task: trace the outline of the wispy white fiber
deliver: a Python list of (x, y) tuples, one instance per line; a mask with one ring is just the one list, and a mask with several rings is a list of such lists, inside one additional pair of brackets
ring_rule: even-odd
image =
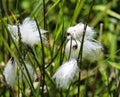
[[(83, 44), (83, 50), (82, 55), (84, 60), (85, 59), (91, 61), (95, 60), (97, 57), (97, 55), (98, 57), (101, 51), (102, 47), (99, 43), (90, 41), (89, 40), (85, 40)], [(79, 51), (81, 46), (81, 42), (77, 40), (69, 40), (66, 45), (65, 50), (65, 54), (68, 59), (70, 56), (70, 60), (72, 58), (78, 58)]]
[(16, 83), (17, 79), (17, 65), (11, 58), (6, 65), (5, 69), (4, 69), (3, 73), (5, 77), (6, 82), (9, 86), (13, 87)]
[[(22, 25), (19, 25), (21, 36), (22, 39), (21, 40), (22, 42), (28, 44), (26, 45), (32, 46), (37, 43), (40, 42), (39, 30), (38, 29), (35, 21), (31, 20), (30, 19), (29, 17), (27, 18), (23, 21)], [(9, 31), (10, 31), (13, 38), (13, 40), (14, 38), (17, 42), (19, 38), (18, 35), (18, 26), (16, 25), (10, 25), (9, 23), (8, 27)], [(40, 34), (41, 32), (43, 42), (47, 42), (46, 41), (45, 33), (48, 31), (41, 29), (40, 30)]]
[(79, 67), (77, 65), (77, 61), (74, 59), (72, 59), (70, 60), (59, 67), (57, 71), (53, 76), (53, 79), (55, 79), (57, 86), (61, 88), (67, 88), (65, 87), (69, 86), (73, 79), (75, 75), (79, 70)]
[[(84, 29), (84, 24), (80, 23), (74, 26), (69, 27), (67, 30), (67, 38), (70, 39), (72, 37), (74, 39), (80, 40), (81, 42), (82, 38)], [(85, 39), (93, 39), (93, 36), (95, 32), (94, 31), (91, 27), (87, 26), (86, 30)]]
[[(23, 80), (26, 81), (28, 80), (30, 83), (29, 77), (30, 74), (30, 78), (33, 82), (35, 76), (35, 72), (34, 68), (30, 65), (29, 64), (25, 64), (28, 71), (28, 73), (27, 72), (25, 68), (26, 67), (23, 67), (20, 73), (22, 79), (22, 75), (23, 76)], [(29, 73), (29, 75), (27, 74)], [(24, 73), (25, 74), (23, 74), (23, 73)]]

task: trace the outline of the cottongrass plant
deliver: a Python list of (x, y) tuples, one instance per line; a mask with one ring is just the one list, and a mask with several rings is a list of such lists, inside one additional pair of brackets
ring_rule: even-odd
[[(84, 28), (85, 24), (81, 23), (78, 24), (74, 26), (69, 27), (67, 30), (67, 39), (71, 39), (71, 37), (74, 39), (81, 41), (82, 41), (83, 31), (84, 33)], [(91, 40), (91, 38), (92, 40), (95, 32), (93, 29), (94, 28), (89, 27), (88, 25), (86, 29), (85, 39)]]
[[(18, 32), (20, 30), (21, 37), (21, 41), (24, 43), (25, 43), (30, 46), (32, 47), (33, 45), (40, 42), (40, 38), (38, 29), (35, 21), (29, 19), (31, 18), (27, 17), (27, 19), (26, 17), (22, 24), (21, 26), (20, 24), (18, 28), (18, 25), (10, 25), (9, 23), (8, 28), (9, 30), (13, 39), (16, 41), (20, 40), (19, 39)], [(42, 37), (43, 43), (46, 43), (47, 41), (45, 35), (45, 33), (48, 31), (41, 29), (40, 28), (40, 32)]]
[[(28, 79), (29, 83), (30, 81), (28, 75), (29, 72), (30, 78), (33, 82), (34, 81), (36, 74), (35, 76), (35, 71), (33, 67), (31, 65), (27, 64), (25, 64), (28, 71), (28, 74), (25, 68), (23, 67), (21, 68), (20, 73), (20, 78), (24, 77), (23, 78), (23, 79), (26, 83)], [(24, 73), (24, 74), (23, 75), (23, 73)]]
[[(75, 75), (79, 70), (79, 67), (77, 65), (77, 61), (79, 54), (81, 46), (82, 37), (83, 37), (84, 24), (80, 23), (80, 24), (75, 25), (77, 26), (69, 27), (67, 30), (67, 37), (68, 41), (65, 48), (65, 54), (69, 61), (65, 63), (61, 66), (59, 68), (55, 74), (53, 75), (53, 79), (55, 79), (57, 86), (59, 86), (61, 88), (67, 88), (65, 87), (69, 86), (73, 79)], [(102, 47), (99, 43), (94, 40), (93, 36), (95, 32), (94, 31), (91, 27), (87, 26), (86, 31), (85, 40), (84, 38), (83, 47), (83, 53), (82, 51), (83, 56), (83, 60), (85, 60), (94, 61), (101, 51)]]
[[(85, 40), (83, 44), (83, 50), (82, 55), (83, 53), (83, 60), (95, 61), (93, 60), (95, 60), (98, 55), (99, 57), (100, 51), (101, 53), (102, 46), (98, 43), (87, 40)], [(70, 58), (74, 58), (77, 59), (79, 54), (79, 51), (81, 46), (81, 42), (77, 40), (69, 40), (66, 45), (65, 49), (65, 53), (66, 57), (72, 59)]]
[(10, 87), (14, 87), (16, 83), (17, 79), (17, 66), (16, 61), (15, 63), (13, 59), (10, 59), (7, 63), (5, 68), (3, 72), (3, 74), (5, 78), (6, 82)]
[[(117, 43), (119, 42), (118, 37), (119, 29), (118, 22), (112, 20), (119, 20), (117, 15), (119, 10), (111, 10), (113, 7), (118, 9), (117, 4), (119, 0), (110, 0), (112, 1), (107, 0), (102, 6), (103, 10), (99, 10), (100, 6), (99, 7), (100, 2), (94, 2), (95, 0), (89, 2), (82, 0), (78, 0), (74, 2), (69, 2), (63, 0), (59, 2), (61, 0), (53, 0), (56, 2), (49, 2), (49, 0), (35, 0), (32, 2), (27, 2), (28, 6), (19, 6), (22, 4), (27, 3), (22, 0), (7, 0), (8, 2), (1, 0), (1, 17), (0, 21), (1, 27), (1, 31), (0, 40), (3, 40), (0, 44), (1, 48), (0, 49), (1, 61), (5, 59), (10, 51), (11, 56), (16, 57), (19, 62), (17, 62), (22, 68), (18, 68), (23, 74), (23, 83), (18, 84), (17, 90), (13, 92), (10, 91), (14, 96), (9, 96), (9, 90), (4, 87), (4, 85), (0, 84), (1, 89), (0, 94), (2, 97), (6, 96), (15, 97), (56, 97), (60, 96), (61, 97), (71, 97), (75, 96), (79, 97), (106, 96), (113, 96), (118, 97), (120, 88), (119, 79), (119, 72), (115, 72), (120, 70), (117, 64), (119, 62), (119, 53), (114, 53), (118, 50)], [(42, 46), (36, 46), (32, 48), (33, 52), (32, 53), (21, 51), (26, 49), (26, 45), (19, 46), (17, 45), (13, 49), (13, 39), (18, 42), (22, 42), (32, 47), (35, 43), (41, 43), (42, 45), (40, 34), (37, 32), (41, 32), (43, 43), (47, 41), (45, 35), (47, 31), (41, 30), (43, 29), (38, 30), (39, 27), (36, 27), (36, 22), (28, 17), (28, 18), (24, 19), (22, 24), (16, 25), (8, 25), (8, 30), (6, 24), (11, 21), (11, 18), (20, 18), (25, 16), (28, 14), (32, 17), (37, 17), (43, 25), (45, 30), (46, 27), (52, 33), (49, 33), (50, 45), (44, 48), (42, 55), (40, 50)], [(91, 26), (90, 28), (87, 24), (89, 23), (93, 26), (99, 25), (100, 21), (104, 16), (103, 22), (108, 25), (104, 25), (106, 26), (105, 32), (111, 32), (109, 33), (103, 33), (103, 42), (105, 47), (109, 47), (105, 53), (105, 57), (102, 60), (99, 58), (99, 54), (102, 48), (101, 44), (94, 39), (95, 32)], [(38, 73), (38, 80), (39, 84), (33, 91), (30, 84), (28, 88), (31, 92), (29, 96), (27, 96), (25, 92), (27, 87), (24, 87), (26, 80), (28, 80), (28, 77), (24, 78), (28, 72), (30, 76), (33, 75), (31, 67), (26, 66), (30, 64), (23, 64), (26, 60), (30, 63), (34, 64), (34, 66)], [(16, 62), (8, 61), (4, 70), (4, 75), (7, 83), (10, 87), (10, 81), (8, 81), (9, 77), (12, 78), (15, 74)], [(67, 58), (63, 57), (63, 46), (57, 45), (62, 42), (59, 38), (64, 34), (64, 29), (66, 29), (66, 26), (70, 24), (71, 25), (80, 20), (86, 22), (85, 24), (80, 23), (74, 26), (68, 27), (67, 32), (68, 36), (67, 37), (68, 41), (65, 47), (65, 54)], [(59, 91), (54, 88), (54, 83), (52, 83), (51, 74), (53, 74), (55, 67), (59, 69), (56, 72), (53, 76), (53, 78), (56, 82), (57, 86), (61, 88), (67, 88), (71, 83), (71, 89), (69, 86), (69, 90), (65, 91)], [(94, 66), (87, 64), (87, 69), (83, 70), (82, 61), (87, 60), (92, 61), (95, 59), (99, 59), (96, 64), (94, 62)], [(76, 87), (72, 85), (73, 80), (74, 82), (75, 74), (80, 71), (79, 75), (82, 75), (75, 82)], [(115, 62), (114, 68), (111, 68), (106, 61), (110, 60)], [(110, 10), (116, 14), (111, 17), (105, 15), (111, 14), (106, 10)], [(43, 89), (40, 90), (42, 80), (44, 81), (43, 85)], [(91, 2), (93, 1), (94, 9), (93, 11)], [(59, 62), (64, 63), (59, 67), (58, 68)], [(77, 86), (81, 88), (79, 90), (77, 93)], [(109, 59), (104, 60), (107, 56)], [(18, 95), (20, 90), (21, 96)], [(67, 7), (68, 3), (69, 3), (70, 7)], [(44, 58), (46, 62), (42, 62)], [(52, 64), (56, 64), (54, 68)], [(45, 92), (41, 90), (46, 90), (47, 92), (43, 93)], [(26, 72), (26, 67), (29, 68)], [(0, 68), (1, 73), (3, 68)], [(16, 84), (12, 84), (11, 87), (12, 87)], [(12, 36), (8, 37), (10, 33)], [(100, 82), (104, 83), (99, 85)], [(110, 38), (113, 41), (109, 41)], [(109, 80), (110, 77), (113, 80)], [(47, 89), (44, 88), (45, 85)], [(58, 12), (55, 10), (58, 9)], [(81, 10), (84, 9), (84, 12)], [(52, 38), (55, 37), (55, 40)], [(7, 10), (3, 9), (7, 8)], [(8, 34), (5, 32), (9, 32)], [(80, 65), (80, 69), (78, 68)], [(4, 21), (5, 23), (1, 22)], [(87, 28), (85, 26), (87, 25)]]
[[(22, 66), (22, 69), (21, 66), (18, 65), (17, 62), (16, 62), (12, 59), (10, 59), (6, 65), (5, 70), (4, 68), (3, 75), (5, 76), (5, 80), (7, 84), (11, 87), (14, 87), (16, 84), (18, 79), (18, 75), (21, 75), (19, 77), (20, 81), (22, 78), (24, 81), (25, 82), (29, 81), (30, 83), (30, 79), (33, 81), (34, 81), (35, 76), (35, 72), (32, 66), (26, 63), (25, 64), (28, 71), (28, 73), (27, 73), (26, 69)], [(29, 72), (30, 77), (31, 78), (29, 78), (28, 74)]]
[(58, 68), (57, 72), (53, 75), (53, 79), (55, 79), (57, 86), (61, 88), (67, 88), (70, 84), (75, 76), (75, 74), (79, 71), (79, 67), (77, 65), (77, 60), (76, 59), (72, 59), (68, 61), (63, 64)]
[[(84, 30), (84, 24), (80, 23), (81, 24), (78, 24), (72, 27), (69, 27), (67, 30), (67, 37), (68, 41), (65, 48), (65, 53), (67, 57), (68, 59), (68, 57), (73, 58), (78, 58), (81, 45), (82, 41), (82, 38)], [(83, 50), (82, 55), (83, 53), (83, 59), (87, 59), (87, 60), (91, 61), (95, 60), (98, 55), (99, 57), (100, 51), (101, 53), (102, 48), (101, 44), (94, 39), (94, 36), (95, 32), (92, 27), (87, 26), (86, 29), (86, 33), (84, 39), (83, 46)]]

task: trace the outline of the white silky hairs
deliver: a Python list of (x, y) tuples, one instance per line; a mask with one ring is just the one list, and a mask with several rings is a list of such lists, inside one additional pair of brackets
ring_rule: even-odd
[[(97, 57), (97, 55), (98, 57), (101, 51), (102, 47), (99, 43), (90, 41), (89, 40), (85, 40), (83, 44), (83, 53), (82, 51), (83, 59), (85, 59), (91, 61), (95, 60)], [(81, 45), (81, 42), (77, 40), (69, 40), (66, 45), (65, 49), (65, 53), (66, 57), (72, 59), (70, 58), (74, 58), (77, 59), (78, 57)]]
[(61, 88), (65, 88), (69, 86), (73, 79), (75, 75), (79, 70), (79, 66), (78, 68), (76, 59), (72, 59), (70, 60), (67, 62), (66, 62), (58, 68), (57, 72), (53, 75), (53, 79), (55, 79), (57, 86)]
[[(28, 80), (30, 82), (28, 75), (29, 72), (29, 74), (32, 81), (33, 81), (35, 76), (35, 72), (32, 66), (28, 64), (25, 64), (28, 71), (28, 73), (27, 72), (24, 67), (21, 69), (20, 68), (16, 62), (14, 60), (10, 59), (6, 65), (5, 69), (4, 69), (3, 73), (5, 77), (6, 82), (10, 87), (14, 87), (15, 86), (18, 79), (18, 74), (16, 73), (19, 73), (20, 74), (19, 78), (21, 81), (22, 77), (25, 82)], [(25, 74), (22, 75), (23, 72)]]
[(12, 87), (16, 84), (17, 76), (17, 65), (11, 58), (6, 65), (5, 70), (4, 68), (3, 74), (5, 78), (7, 84), (11, 87)]
[[(27, 74), (26, 68), (25, 70), (25, 67), (22, 67), (22, 70), (19, 71), (21, 71), (20, 74), (21, 75), (20, 78), (24, 77), (23, 78), (23, 80), (26, 81), (28, 80), (30, 83), (30, 81), (28, 76), (28, 73), (30, 73), (29, 74), (32, 81), (34, 81), (35, 76), (35, 72), (34, 68), (30, 65), (29, 64), (25, 64), (28, 71), (28, 72)], [(24, 74), (23, 75), (23, 73), (24, 73)]]
[[(80, 23), (76, 25), (68, 28), (67, 31), (67, 38), (70, 39), (72, 37), (74, 39), (80, 40), (81, 42), (82, 39), (84, 28), (85, 25), (81, 23)], [(86, 30), (85, 39), (91, 39), (89, 40), (93, 39), (93, 36), (95, 32), (94, 31), (91, 27), (87, 26)]]
[[(22, 24), (23, 25), (19, 25), (21, 37), (21, 40), (22, 42), (28, 44), (26, 45), (32, 46), (37, 43), (40, 42), (40, 38), (39, 31), (38, 29), (35, 21), (29, 19), (31, 18), (28, 17), (26, 18), (25, 19)], [(14, 38), (17, 42), (19, 38), (18, 33), (18, 26), (16, 25), (12, 25), (8, 24), (8, 28), (11, 34), (11, 35), (13, 38), (13, 40)], [(40, 28), (40, 32), (42, 37), (43, 43), (46, 42), (47, 42), (45, 35), (45, 33), (48, 31), (41, 29)]]
[[(76, 25), (68, 28), (67, 31), (67, 37), (68, 41), (66, 45), (65, 50), (66, 57), (71, 59), (72, 58), (78, 59), (76, 58), (78, 58), (79, 50), (80, 52), (81, 43), (83, 35), (84, 29), (85, 24), (80, 23)], [(90, 61), (94, 61), (100, 53), (102, 49), (102, 47), (94, 38), (94, 33), (95, 33), (93, 29), (87, 25), (86, 30), (86, 31), (83, 44), (83, 53), (82, 51), (83, 59), (85, 59)]]

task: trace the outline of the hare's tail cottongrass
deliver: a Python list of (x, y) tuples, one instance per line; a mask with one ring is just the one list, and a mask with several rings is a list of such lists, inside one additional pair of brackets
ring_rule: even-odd
[(69, 60), (71, 61), (66, 62), (62, 65), (60, 65), (62, 66), (58, 68), (57, 72), (53, 75), (53, 79), (55, 79), (57, 86), (61, 88), (67, 88), (65, 87), (69, 86), (73, 79), (75, 75), (79, 70), (79, 67), (77, 65), (77, 61), (74, 59)]
[(12, 87), (16, 84), (17, 74), (17, 64), (13, 61), (15, 60), (10, 59), (6, 65), (6, 66), (3, 73), (4, 76), (7, 84), (11, 87)]

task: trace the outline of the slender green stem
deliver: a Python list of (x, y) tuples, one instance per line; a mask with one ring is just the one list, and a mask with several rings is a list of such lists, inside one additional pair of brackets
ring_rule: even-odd
[(109, 77), (107, 75), (107, 87), (109, 95), (109, 97), (112, 97), (110, 84), (109, 81)]
[(48, 68), (51, 64), (56, 58), (60, 50), (61, 50), (66, 39), (64, 37), (63, 41), (62, 41), (60, 46), (58, 50), (57, 51), (57, 52), (50, 62), (45, 68)]
[[(115, 95), (116, 95), (116, 97), (120, 96), (119, 95), (120, 87), (120, 82), (118, 82), (118, 84)], [(116, 81), (119, 81), (120, 80), (119, 76), (118, 76), (118, 80)], [(120, 71), (118, 71), (118, 75), (119, 75), (120, 75)]]
[(89, 22), (90, 13), (92, 12), (92, 8), (94, 4), (94, 1), (96, 0), (92, 0), (92, 2), (88, 16), (88, 17), (85, 24), (84, 25), (83, 35), (82, 38), (81, 45), (78, 58), (77, 58), (80, 70), (79, 74), (78, 85), (78, 97), (80, 97), (80, 90), (81, 80), (80, 82), (81, 76), (81, 72), (82, 58), (83, 46), (85, 34), (86, 34), (87, 23)]
[(41, 93), (42, 97), (44, 97), (44, 92), (45, 78), (45, 60), (44, 47), (42, 37), (40, 30), (39, 25), (36, 19), (35, 18), (36, 23), (39, 33), (41, 43), (42, 49), (42, 64), (41, 73), (43, 78), (42, 82), (41, 86), (42, 84), (42, 92)]
[(66, 93), (66, 97), (69, 97), (69, 95), (71, 84), (70, 84), (68, 88)]
[[(43, 56), (42, 63), (42, 74), (43, 78), (42, 85), (42, 97), (44, 97), (44, 92), (45, 78), (45, 68), (44, 55), (44, 49), (42, 40), (42, 36), (40, 35), (41, 41), (42, 47), (42, 58)], [(46, 29), (46, 19), (45, 15), (46, 11), (45, 0), (43, 0), (43, 8), (44, 22), (44, 29)], [(40, 31), (39, 29), (39, 35), (40, 33)]]
[[(0, 5), (1, 9), (1, 13), (0, 14), (2, 17), (3, 18), (5, 14), (4, 8), (3, 7), (2, 0), (1, 0)], [(2, 51), (3, 55), (2, 58), (4, 62), (5, 60), (5, 48), (3, 43), (2, 45)], [(1, 22), (2, 28), (2, 36), (6, 39), (5, 37), (5, 33), (3, 24)]]
[(46, 29), (46, 19), (45, 15), (46, 13), (46, 9), (45, 0), (43, 0), (43, 10), (44, 22), (44, 29)]

